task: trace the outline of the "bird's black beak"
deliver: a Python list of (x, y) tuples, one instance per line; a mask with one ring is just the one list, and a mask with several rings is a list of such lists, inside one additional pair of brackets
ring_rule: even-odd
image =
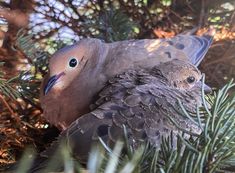
[(204, 90), (205, 94), (213, 93), (212, 92), (212, 88), (205, 84), (204, 85)]
[[(212, 92), (212, 91), (211, 87), (210, 87), (204, 83), (203, 87), (204, 85), (204, 90), (205, 94), (213, 93)], [(201, 88), (202, 86), (202, 81), (199, 81), (199, 84)]]
[(47, 83), (44, 88), (44, 95), (46, 95), (53, 87), (60, 77), (64, 75), (66, 73), (62, 72), (57, 75), (53, 75), (52, 77), (50, 77)]

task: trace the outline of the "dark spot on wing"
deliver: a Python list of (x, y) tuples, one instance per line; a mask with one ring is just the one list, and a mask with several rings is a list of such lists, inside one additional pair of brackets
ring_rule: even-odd
[(167, 41), (167, 42), (169, 45), (173, 45), (174, 44), (173, 41), (169, 41), (171, 40)]
[(108, 130), (109, 126), (107, 125), (100, 125), (99, 127), (98, 125), (97, 131), (97, 135), (101, 137), (104, 136), (108, 135)]
[(179, 43), (178, 42), (175, 46), (176, 48), (181, 50), (184, 49), (185, 46), (183, 44)]
[(171, 55), (171, 53), (167, 51), (168, 52), (163, 52), (169, 57), (167, 58), (172, 58)]
[(104, 114), (105, 118), (111, 119), (113, 115), (113, 112), (105, 112)]

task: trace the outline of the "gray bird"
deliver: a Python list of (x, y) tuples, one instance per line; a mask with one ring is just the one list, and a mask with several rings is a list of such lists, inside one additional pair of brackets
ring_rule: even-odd
[[(99, 94), (99, 99), (94, 103), (92, 111), (80, 117), (69, 126), (66, 130), (62, 132), (58, 140), (52, 144), (53, 145), (39, 156), (46, 158), (50, 157), (60, 141), (64, 141), (71, 149), (73, 155), (82, 162), (86, 161), (89, 152), (93, 143), (97, 142), (99, 137), (108, 145), (112, 145), (116, 141), (123, 137), (123, 124), (127, 130), (129, 143), (135, 148), (145, 141), (149, 141), (154, 147), (159, 147), (161, 137), (168, 137), (172, 131), (175, 136), (181, 132), (169, 118), (170, 117), (182, 128), (196, 134), (200, 134), (200, 128), (180, 112), (179, 100), (186, 110), (192, 113), (196, 113), (196, 107), (202, 105), (201, 96), (201, 92), (202, 82), (200, 81), (202, 76), (200, 72), (194, 65), (189, 62), (176, 59), (151, 68), (144, 68), (136, 70), (129, 70), (111, 79), (102, 90)], [(31, 170), (33, 172), (44, 167), (45, 161), (44, 164), (39, 164)], [(62, 163), (58, 162), (61, 168)]]
[(197, 66), (200, 63), (210, 46), (212, 38), (211, 36), (205, 36), (179, 35), (169, 39), (158, 39), (130, 40), (111, 43), (104, 43), (97, 39), (84, 39), (73, 45), (65, 47), (54, 54), (51, 58), (49, 64), (49, 73), (44, 79), (41, 89), (41, 95), (40, 99), (43, 110), (43, 116), (52, 124), (63, 130), (67, 128), (72, 122), (82, 115), (86, 113), (90, 112), (90, 104), (95, 101), (98, 93), (105, 85), (109, 79), (116, 75), (124, 72), (129, 69), (150, 68), (157, 65), (162, 62), (170, 61), (173, 59), (178, 59), (190, 62)]

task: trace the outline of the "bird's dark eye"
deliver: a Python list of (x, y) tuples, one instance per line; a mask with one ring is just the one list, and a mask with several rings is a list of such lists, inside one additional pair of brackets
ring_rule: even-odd
[(78, 62), (77, 59), (73, 58), (71, 60), (70, 58), (69, 65), (69, 66), (73, 68), (77, 66)]
[(195, 77), (191, 76), (187, 78), (187, 82), (191, 84), (191, 83), (195, 82)]

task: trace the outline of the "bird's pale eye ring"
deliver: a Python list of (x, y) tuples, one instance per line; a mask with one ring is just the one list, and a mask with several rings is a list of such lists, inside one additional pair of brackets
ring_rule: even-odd
[(187, 78), (187, 82), (191, 84), (195, 82), (195, 80), (196, 80), (194, 76), (190, 76)]
[(69, 61), (69, 67), (74, 68), (79, 64), (79, 61), (75, 58), (71, 58)]

